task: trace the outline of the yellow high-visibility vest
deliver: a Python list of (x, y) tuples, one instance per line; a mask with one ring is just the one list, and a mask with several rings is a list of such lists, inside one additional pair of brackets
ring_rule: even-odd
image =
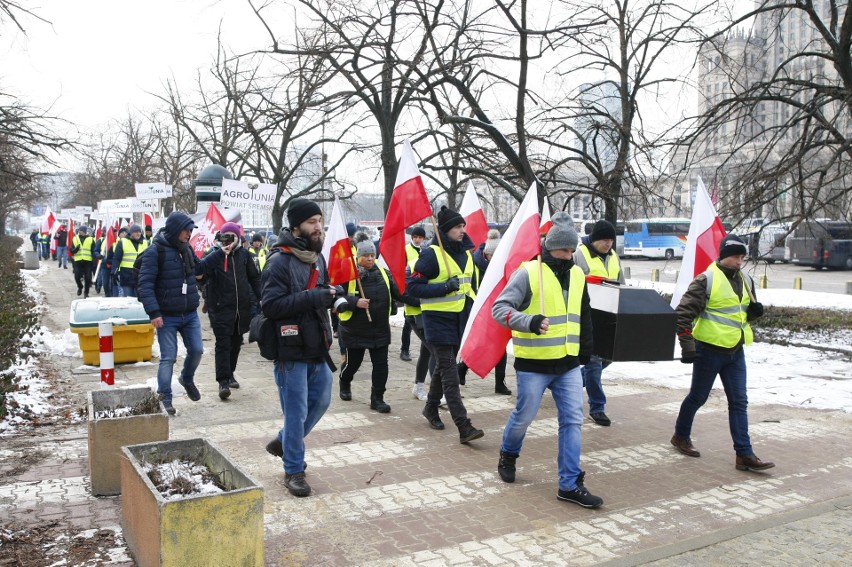
[[(563, 288), (549, 266), (542, 264), (542, 273), (544, 296), (545, 315), (549, 321), (549, 328), (546, 334), (540, 335), (529, 332), (512, 331), (514, 352), (516, 357), (541, 360), (558, 360), (568, 355), (575, 356), (579, 355), (580, 329), (580, 316), (583, 292), (586, 284), (584, 272), (576, 264), (571, 268), (567, 302), (564, 297)], [(527, 271), (532, 296), (529, 306), (522, 312), (531, 315), (540, 314), (540, 290), (538, 262), (528, 261), (520, 266)]]
[[(379, 273), (380, 272), (388, 290), (389, 302), (389, 316), (392, 311), (393, 306), (389, 279), (384, 269), (378, 266)], [(344, 322), (350, 320), (354, 313), (354, 309), (350, 309), (350, 310), (339, 313), (339, 319)], [(350, 280), (348, 287), (348, 295), (355, 295), (357, 290), (357, 280)]]
[(249, 247), (249, 253), (253, 255), (257, 258), (260, 270), (262, 271), (265, 266), (266, 261), (267, 257), (267, 252), (265, 248), (256, 249), (253, 247)]
[(598, 276), (614, 280), (618, 280), (620, 273), (620, 263), (617, 254), (610, 254), (606, 265), (602, 257), (598, 255), (593, 256), (588, 248), (585, 244), (580, 244), (578, 250), (583, 256), (589, 269), (589, 275)]
[(697, 340), (725, 348), (734, 348), (743, 337), (746, 346), (753, 343), (753, 332), (747, 321), (748, 309), (750, 302), (749, 291), (745, 288), (751, 284), (744, 276), (742, 298), (737, 297), (730, 282), (715, 262), (703, 273), (707, 278), (708, 301), (705, 309), (696, 320), (693, 331), (693, 337)]
[[(407, 316), (417, 316), (422, 313), (422, 309), (418, 306), (414, 306), (405, 304), (404, 309), (404, 314)], [(409, 271), (412, 273), (414, 272), (414, 267), (419, 256), (419, 255), (413, 258), (414, 259), (409, 259), (408, 264)]]
[(91, 262), (93, 258), (92, 248), (93, 250), (94, 239), (86, 235), (82, 241), (79, 235), (76, 235), (72, 240), (72, 246), (77, 248), (77, 252), (73, 255), (74, 261), (87, 261)]
[[(470, 251), (466, 251), (467, 261), (464, 272), (450, 256), (446, 256), (454, 275), (459, 278), (460, 289), (441, 297), (421, 298), (421, 311), (459, 312), (463, 311), (465, 303), (465, 295), (475, 300), (476, 295), (473, 289), (472, 283), (475, 272), (475, 266)], [(449, 271), (444, 261), (444, 256), (441, 252), (440, 247), (432, 244), (430, 248), (434, 250), (439, 266), (439, 274), (427, 283), (443, 283), (450, 279)]]
[(144, 240), (140, 240), (137, 250), (130, 238), (124, 237), (119, 240), (122, 246), (122, 259), (119, 265), (118, 269), (132, 269), (137, 256), (143, 252), (149, 246)]

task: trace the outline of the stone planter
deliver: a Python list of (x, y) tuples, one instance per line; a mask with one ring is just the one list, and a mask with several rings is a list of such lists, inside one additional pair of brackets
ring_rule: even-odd
[[(124, 538), (139, 567), (158, 566), (216, 565), (229, 566), (260, 566), (264, 565), (263, 488), (259, 483), (241, 470), (208, 440), (196, 438), (123, 447), (121, 463), (122, 507), (122, 525)], [(142, 468), (145, 463), (167, 463), (176, 459), (204, 465), (217, 476), (227, 492), (187, 496), (166, 500)]]
[[(119, 494), (121, 490), (120, 460), (121, 462), (121, 446), (168, 440), (169, 436), (169, 418), (149, 387), (135, 387), (92, 391), (88, 393), (88, 445), (89, 471), (92, 494), (98, 496)], [(121, 415), (124, 408), (136, 408), (143, 405), (157, 410), (153, 412), (137, 415)]]

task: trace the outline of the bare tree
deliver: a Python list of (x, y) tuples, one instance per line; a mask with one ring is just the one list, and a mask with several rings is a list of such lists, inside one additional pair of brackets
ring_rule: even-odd
[[(849, 2), (834, 0), (762, 0), (752, 10), (706, 39), (700, 54), (700, 66), (704, 78), (701, 114), (697, 117), (691, 135), (683, 139), (684, 161), (696, 161), (720, 186), (721, 208), (728, 216), (740, 219), (755, 215), (797, 222), (814, 217), (851, 218), (852, 136), (852, 10)], [(743, 24), (750, 23), (750, 28), (743, 33)]]

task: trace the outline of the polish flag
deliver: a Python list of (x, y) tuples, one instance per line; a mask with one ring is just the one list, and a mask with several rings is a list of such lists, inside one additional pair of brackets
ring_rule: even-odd
[(96, 240), (100, 239), (103, 235), (103, 224), (102, 220), (98, 220), (97, 227), (95, 234), (95, 240)]
[(432, 209), (410, 143), (407, 139), (404, 143), (398, 167), (394, 190), (392, 194), (384, 224), (380, 244), (380, 254), (389, 269), (401, 292), (405, 290), (406, 255), (405, 251), (406, 239), (405, 229), (432, 215)]
[(189, 242), (197, 257), (201, 258), (205, 250), (213, 244), (214, 238), (216, 233), (225, 222), (225, 219), (215, 204), (211, 203), (206, 215), (200, 226), (192, 235)]
[(539, 231), (541, 235), (546, 235), (552, 227), (553, 223), (551, 217), (551, 213), (547, 197), (545, 197), (543, 203), (541, 219), (541, 225)]
[(42, 225), (41, 232), (44, 233), (50, 233), (50, 232), (56, 220), (55, 216), (48, 207), (45, 218)]
[(70, 218), (70, 221), (66, 241), (67, 239), (66, 245), (67, 247), (66, 251), (69, 257), (73, 257), (73, 253), (72, 255), (71, 250), (74, 234), (74, 220)]
[(475, 190), (473, 183), (469, 180), (459, 213), (466, 221), (465, 231), (471, 239), (475, 247), (485, 242), (488, 232), (488, 224), (478, 197)]
[(334, 204), (329, 222), (322, 253), (326, 260), (330, 283), (334, 285), (339, 285), (356, 279), (358, 274), (343, 216), (337, 196), (335, 196)]
[(717, 257), (720, 243), (726, 234), (722, 221), (717, 214), (700, 176), (697, 182), (697, 188), (686, 246), (678, 278), (670, 305), (673, 309), (679, 305), (681, 298), (694, 278), (699, 274), (706, 270)]
[(509, 278), (519, 267), (522, 263), (535, 257), (541, 252), (539, 232), (540, 222), (536, 187), (535, 182), (530, 188), (518, 211), (501, 240), (490, 262), (480, 286), (467, 323), (461, 344), (460, 357), (472, 371), (483, 378), (491, 372), (506, 351), (506, 346), (511, 337), (511, 331), (494, 320), (491, 313), (493, 304), (506, 285)]
[(143, 231), (145, 226), (152, 226), (153, 228), (153, 218), (152, 214), (148, 213), (144, 213), (144, 222)]

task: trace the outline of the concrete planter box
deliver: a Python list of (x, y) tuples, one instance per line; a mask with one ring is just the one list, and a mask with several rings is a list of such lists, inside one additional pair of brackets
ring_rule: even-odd
[[(216, 446), (204, 439), (187, 439), (122, 447), (121, 471), (123, 535), (136, 562), (140, 567), (155, 566), (219, 565), (224, 566), (260, 566), (264, 564), (263, 487), (228, 459)], [(143, 464), (171, 462), (176, 459), (201, 464), (217, 475), (227, 491), (222, 493), (187, 496), (166, 500), (143, 469)]]
[[(152, 404), (152, 395), (156, 400), (156, 395), (149, 387), (132, 387), (127, 388), (92, 391), (88, 393), (88, 445), (89, 471), (92, 494), (99, 496), (104, 495), (118, 495), (121, 490), (120, 462), (121, 446), (168, 440), (169, 436), (169, 418), (159, 402)], [(155, 412), (146, 414), (121, 416), (121, 409), (138, 407), (143, 404), (156, 408)], [(96, 417), (105, 413), (117, 415), (115, 417)]]

